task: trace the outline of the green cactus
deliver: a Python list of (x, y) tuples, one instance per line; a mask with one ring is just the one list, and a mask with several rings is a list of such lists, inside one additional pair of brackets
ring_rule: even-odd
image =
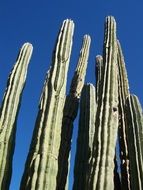
[(97, 93), (96, 99), (97, 103), (99, 101), (98, 98), (100, 98), (102, 94), (101, 95), (102, 86), (102, 82), (103, 78), (102, 80), (103, 74), (103, 59), (101, 55), (97, 55), (99, 56), (96, 56), (96, 95)]
[(6, 190), (9, 189), (10, 179), (11, 179), (12, 167), (12, 161), (15, 143), (16, 125), (17, 118), (20, 105), (21, 98), (26, 78), (28, 66), (31, 57), (32, 51), (32, 45), (28, 43), (25, 43), (22, 47), (18, 56), (16, 63), (13, 68), (9, 76), (9, 78), (7, 83), (7, 87), (3, 98), (2, 105), (0, 109), (0, 189)]
[(130, 182), (129, 165), (128, 151), (127, 142), (127, 131), (126, 131), (128, 127), (126, 123), (125, 112), (125, 106), (126, 98), (128, 97), (129, 93), (129, 86), (128, 81), (127, 74), (125, 66), (125, 63), (123, 55), (119, 41), (117, 41), (118, 47), (117, 62), (118, 60), (118, 83), (119, 99), (119, 103), (118, 108), (119, 106), (119, 126), (118, 130), (119, 134), (120, 154), (121, 164), (121, 174), (122, 188), (126, 189), (124, 190), (129, 190), (130, 188)]
[(65, 95), (67, 75), (68, 67), (70, 59), (71, 50), (74, 25), (73, 21), (69, 20), (65, 20), (62, 26), (58, 36), (55, 49), (53, 54), (52, 65), (51, 69), (47, 76), (42, 94), (36, 123), (32, 141), (25, 167), (25, 169), (21, 183), (21, 190), (25, 189), (29, 190), (45, 190), (49, 189), (53, 190), (56, 189), (56, 178), (58, 170), (58, 159), (59, 149), (61, 138), (61, 133), (62, 119), (65, 100)]
[(92, 150), (94, 138), (95, 128), (95, 121), (96, 109), (95, 92), (95, 88), (92, 84), (88, 84), (84, 86), (81, 97), (79, 123), (78, 135), (77, 144), (77, 148), (75, 161), (74, 176), (74, 181), (73, 190), (81, 190), (79, 189), (85, 190), (87, 189), (86, 186), (87, 181), (89, 173), (88, 173), (90, 166), (90, 160), (92, 157)]
[(89, 54), (90, 44), (91, 40), (89, 36), (87, 35), (85, 35), (83, 39), (83, 43), (82, 48), (80, 52), (79, 60), (77, 66), (75, 73), (73, 77), (71, 85), (69, 94), (66, 98), (63, 115), (62, 126), (61, 139), (61, 143), (59, 153), (59, 159), (58, 157), (59, 163), (57, 179), (57, 190), (61, 190), (65, 189), (66, 182), (67, 178), (68, 170), (68, 166), (69, 154), (71, 147), (71, 143), (73, 128), (73, 122), (77, 115), (78, 109), (79, 100), (80, 96), (84, 83), (87, 65), (88, 58)]
[(128, 143), (129, 157), (130, 169), (130, 173), (131, 189), (132, 189), (142, 190), (143, 188), (143, 114), (141, 106), (137, 96), (133, 95), (130, 95), (127, 100), (126, 103), (126, 119), (128, 127), (127, 130), (127, 137)]
[(118, 95), (117, 72), (117, 53), (116, 30), (116, 23), (113, 17), (107, 17), (105, 24), (105, 33), (103, 53), (103, 73), (101, 87), (101, 95), (98, 99), (98, 103), (97, 110), (95, 125), (96, 129), (94, 140), (93, 153), (93, 157), (91, 161), (92, 168), (91, 169), (87, 189), (114, 190), (114, 161), (116, 141), (117, 136), (118, 124)]

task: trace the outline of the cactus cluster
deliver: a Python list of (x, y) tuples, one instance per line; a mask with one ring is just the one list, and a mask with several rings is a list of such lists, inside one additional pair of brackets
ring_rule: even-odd
[[(90, 83), (85, 84), (85, 78), (90, 48), (91, 39), (89, 35), (84, 35), (81, 50), (79, 54), (79, 58), (71, 84), (69, 93), (66, 97), (66, 90), (67, 76), (73, 41), (74, 25), (73, 21), (68, 19), (64, 21), (60, 29), (53, 53), (51, 66), (47, 73), (39, 104), (39, 108), (35, 124), (33, 135), (20, 186), (20, 190), (63, 190), (68, 188), (68, 184), (69, 162), (74, 123), (79, 109), (80, 111), (75, 161), (73, 190), (135, 190), (143, 190), (143, 114), (141, 106), (137, 96), (130, 94), (127, 74), (124, 59), (119, 40), (117, 39), (115, 18), (108, 16), (105, 22), (103, 50), (103, 55), (96, 56), (96, 81), (95, 85)], [(23, 88), (25, 83), (27, 70), (32, 51), (32, 44), (26, 43), (22, 47), (15, 65), (9, 77), (6, 90), (0, 110), (0, 189), (7, 190), (9, 187), (12, 170), (12, 160), (14, 148), (16, 129), (16, 122)]]

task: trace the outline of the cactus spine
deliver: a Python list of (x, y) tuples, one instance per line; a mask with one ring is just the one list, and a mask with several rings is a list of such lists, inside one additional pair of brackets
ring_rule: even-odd
[(82, 48), (80, 52), (79, 60), (72, 81), (69, 94), (66, 98), (63, 115), (62, 125), (61, 142), (59, 153), (59, 165), (57, 179), (57, 190), (61, 190), (65, 189), (65, 187), (68, 171), (68, 164), (69, 154), (71, 147), (71, 143), (73, 128), (73, 122), (77, 115), (78, 109), (79, 100), (80, 96), (84, 83), (87, 65), (89, 53), (91, 38), (90, 40), (90, 36), (86, 35), (85, 35), (83, 39), (83, 43)]
[(142, 110), (141, 106), (137, 97), (133, 95), (130, 95), (127, 100), (126, 103), (126, 110), (127, 120), (128, 130), (127, 128), (128, 134), (127, 138), (128, 140), (129, 158), (130, 164), (130, 173), (131, 189), (135, 189), (142, 190), (143, 188), (143, 117)]
[(32, 45), (28, 43), (25, 43), (22, 47), (21, 49), (15, 65), (14, 66), (9, 76), (8, 82), (7, 83), (7, 87), (3, 98), (2, 105), (0, 109), (0, 189), (4, 189), (5, 190), (9, 189), (10, 179), (11, 179), (12, 167), (12, 160), (14, 149), (15, 144), (16, 124), (18, 112), (20, 105), (21, 98), (26, 78), (28, 65), (31, 57), (32, 51)]
[(93, 142), (95, 130), (95, 119), (96, 109), (95, 92), (95, 88), (92, 84), (88, 84), (84, 86), (81, 97), (80, 110), (79, 127), (78, 132), (77, 147), (75, 163), (74, 174), (74, 181), (73, 190), (77, 190), (82, 189), (82, 190), (87, 189), (86, 186), (87, 181), (89, 173), (88, 173), (90, 166), (90, 160), (92, 157), (92, 152)]
[(45, 83), (44, 92), (43, 90), (39, 108), (39, 112), (37, 117), (37, 121), (35, 126), (35, 130), (29, 153), (27, 160), (26, 165), (21, 184), (21, 189), (33, 190), (35, 189), (39, 190), (56, 189), (56, 178), (58, 170), (58, 159), (59, 149), (61, 137), (61, 130), (63, 111), (65, 99), (66, 82), (67, 76), (68, 66), (70, 58), (72, 43), (72, 39), (74, 27), (74, 23), (70, 20), (64, 21), (59, 34), (53, 56), (52, 62), (52, 66)]

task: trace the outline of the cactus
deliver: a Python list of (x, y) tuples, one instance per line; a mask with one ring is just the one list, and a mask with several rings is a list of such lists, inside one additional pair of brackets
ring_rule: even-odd
[(100, 98), (102, 94), (101, 95), (102, 85), (103, 70), (103, 59), (101, 55), (97, 55), (99, 56), (96, 56), (96, 95), (97, 93), (96, 99), (97, 103), (99, 101), (98, 98)]
[(120, 154), (121, 164), (121, 171), (122, 175), (121, 176), (122, 186), (125, 190), (129, 190), (130, 188), (130, 182), (129, 165), (128, 151), (127, 142), (127, 131), (126, 131), (128, 127), (126, 123), (125, 112), (125, 106), (126, 98), (128, 97), (129, 93), (129, 87), (127, 75), (126, 71), (124, 58), (123, 55), (119, 41), (117, 41), (118, 47), (117, 62), (118, 60), (118, 78), (119, 104), (119, 126), (118, 130), (119, 134)]
[(83, 43), (82, 48), (80, 52), (79, 60), (77, 66), (75, 73), (73, 77), (71, 85), (69, 94), (66, 98), (63, 115), (62, 126), (61, 139), (61, 143), (59, 153), (59, 159), (58, 157), (59, 163), (57, 179), (57, 190), (61, 190), (65, 189), (66, 179), (67, 181), (68, 168), (68, 164), (69, 154), (71, 147), (71, 143), (73, 128), (73, 122), (77, 115), (78, 109), (79, 100), (80, 96), (84, 83), (87, 65), (88, 58), (89, 54), (90, 42), (91, 40), (89, 36), (87, 35), (85, 35), (83, 39)]
[(118, 170), (118, 163), (117, 156), (116, 158), (117, 152), (114, 159), (114, 166), (115, 164), (114, 171), (114, 190), (121, 190), (121, 183), (120, 176)]
[(130, 173), (131, 189), (135, 189), (142, 190), (143, 188), (143, 118), (142, 109), (138, 99), (135, 95), (130, 95), (127, 100), (126, 103), (126, 113), (127, 119), (126, 119), (128, 127), (127, 129), (128, 151), (129, 149)]
[[(67, 178), (69, 166), (69, 157), (71, 146), (73, 127), (73, 123), (77, 115), (79, 103), (80, 101), (80, 111), (77, 144), (74, 171), (74, 179), (73, 190), (118, 190), (130, 190), (134, 189), (143, 190), (143, 112), (138, 98), (134, 95), (130, 95), (128, 79), (123, 55), (120, 44), (116, 36), (116, 24), (115, 19), (111, 16), (107, 16), (105, 24), (105, 29), (103, 51), (103, 56), (96, 56), (96, 86), (89, 84), (84, 85), (86, 71), (91, 40), (88, 35), (84, 35), (82, 47), (80, 52), (79, 59), (71, 84), (69, 93), (66, 97), (66, 87), (68, 67), (70, 58), (74, 28), (74, 24), (72, 20), (65, 20), (59, 32), (53, 54), (51, 67), (47, 73), (39, 104), (39, 109), (36, 120), (33, 135), (20, 186), (20, 190), (62, 190), (67, 189)], [(14, 150), (16, 130), (16, 122), (20, 105), (20, 101), (26, 78), (27, 70), (32, 51), (32, 45), (26, 42), (21, 50), (16, 63), (9, 77), (6, 90), (0, 110), (0, 189), (8, 190), (12, 171), (12, 159)], [(120, 161), (116, 160), (120, 157)]]
[(0, 189), (6, 190), (9, 189), (10, 179), (11, 179), (12, 167), (12, 159), (14, 150), (15, 142), (16, 128), (16, 124), (22, 93), (26, 78), (28, 66), (31, 57), (32, 51), (32, 45), (28, 43), (25, 43), (22, 47), (18, 56), (16, 63), (13, 68), (9, 76), (9, 78), (7, 83), (7, 87), (3, 98), (2, 105), (0, 109)]
[(90, 160), (92, 157), (92, 152), (93, 142), (95, 130), (95, 119), (96, 111), (95, 92), (95, 88), (92, 84), (88, 84), (84, 86), (81, 97), (80, 110), (79, 127), (78, 131), (77, 148), (75, 161), (74, 176), (74, 181), (73, 190), (77, 190), (82, 189), (82, 190), (87, 189), (86, 186), (87, 181), (89, 173), (88, 175), (88, 173), (90, 166)]
[(50, 71), (47, 76), (42, 94), (36, 123), (32, 141), (23, 176), (21, 184), (21, 190), (25, 189), (29, 190), (36, 190), (34, 189), (45, 190), (49, 189), (53, 190), (56, 189), (56, 178), (58, 170), (58, 159), (59, 149), (61, 137), (61, 131), (63, 111), (65, 100), (66, 81), (67, 77), (68, 66), (70, 58), (72, 43), (72, 39), (74, 27), (73, 21), (69, 20), (65, 20), (60, 30), (53, 55), (52, 64)]
[(98, 189), (103, 190), (110, 189), (114, 189), (114, 184), (113, 180), (114, 172), (114, 161), (116, 141), (118, 125), (118, 95), (117, 72), (117, 53), (116, 30), (116, 23), (113, 17), (107, 17), (105, 25), (105, 35), (103, 53), (103, 74), (101, 86), (101, 97), (97, 98), (99, 100), (98, 103), (96, 118), (95, 125), (96, 129), (95, 133), (93, 151), (93, 157), (91, 161), (92, 169), (90, 172), (90, 175), (87, 189)]

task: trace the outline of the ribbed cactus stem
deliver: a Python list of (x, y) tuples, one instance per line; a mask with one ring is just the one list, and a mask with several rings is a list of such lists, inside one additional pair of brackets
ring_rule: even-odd
[(79, 124), (78, 135), (77, 144), (77, 148), (75, 161), (74, 174), (74, 181), (73, 190), (81, 190), (79, 189), (86, 190), (87, 188), (87, 180), (89, 176), (89, 173), (88, 173), (90, 165), (89, 164), (92, 157), (92, 152), (93, 142), (95, 130), (95, 119), (96, 111), (95, 88), (92, 84), (88, 84), (84, 86), (81, 97), (80, 109)]
[(81, 92), (84, 84), (86, 72), (88, 60), (90, 47), (91, 41), (91, 39), (89, 35), (85, 35), (83, 39), (83, 42), (79, 57), (79, 58), (76, 70), (75, 69), (75, 74), (74, 74), (70, 88), (70, 94), (74, 96), (75, 97), (80, 98)]
[(127, 135), (126, 131), (128, 127), (126, 123), (125, 112), (125, 105), (126, 99), (129, 94), (129, 87), (127, 74), (125, 66), (125, 63), (123, 55), (119, 41), (117, 41), (118, 47), (117, 62), (118, 60), (118, 75), (119, 101), (119, 129), (118, 127), (119, 135), (120, 152), (121, 164), (121, 174), (122, 188), (126, 189), (124, 190), (129, 190), (130, 188), (130, 183), (129, 166), (128, 150), (127, 143)]
[(135, 189), (142, 190), (143, 188), (143, 114), (142, 109), (140, 103), (138, 99), (135, 95), (130, 95), (127, 100), (126, 103), (126, 111), (128, 130), (127, 128), (128, 134), (128, 142), (129, 156), (131, 183), (131, 189)]
[(31, 57), (32, 51), (33, 48), (31, 44), (27, 43), (25, 43), (22, 47), (18, 56), (16, 63), (13, 68), (9, 76), (8, 82), (7, 83), (7, 87), (3, 98), (2, 105), (0, 111), (0, 189), (6, 190), (9, 189), (10, 179), (11, 179), (12, 167), (12, 159), (14, 150), (15, 142), (16, 124), (18, 112), (19, 110), (22, 93), (24, 86), (26, 78), (28, 66)]
[(67, 76), (68, 67), (70, 59), (71, 50), (73, 33), (74, 29), (74, 25), (73, 21), (69, 20), (64, 20), (63, 24), (59, 33), (54, 52), (53, 54), (52, 65), (49, 76), (47, 77), (43, 91), (39, 107), (39, 112), (38, 114), (32, 141), (23, 176), (21, 184), (21, 190), (25, 189), (26, 190), (45, 190), (49, 189), (53, 190), (56, 189), (56, 178), (58, 171), (58, 157), (61, 138), (61, 133), (62, 119), (65, 100), (65, 96)]
[(96, 100), (98, 104), (98, 98), (100, 98), (101, 94), (102, 84), (103, 80), (102, 82), (103, 72), (103, 59), (101, 55), (97, 55), (99, 56), (96, 56), (96, 91), (97, 97), (96, 95), (97, 100)]
[(89, 185), (87, 189), (106, 190), (114, 190), (114, 161), (116, 141), (117, 137), (118, 121), (118, 95), (117, 72), (117, 53), (116, 30), (116, 23), (113, 17), (106, 17), (105, 28), (105, 33), (103, 55), (103, 80), (101, 92), (101, 96), (97, 99), (99, 99), (97, 110), (96, 119), (95, 125), (97, 130), (95, 134), (94, 152), (92, 164), (92, 168), (91, 179), (89, 179)]
[(66, 98), (64, 109), (62, 124), (61, 143), (59, 152), (59, 156), (58, 161), (59, 159), (59, 164), (57, 180), (57, 190), (61, 190), (65, 189), (66, 182), (67, 178), (68, 170), (68, 166), (69, 154), (71, 147), (71, 143), (73, 128), (73, 123), (77, 115), (78, 109), (79, 100), (80, 96), (84, 83), (86, 71), (88, 60), (90, 45), (91, 41), (90, 36), (86, 35), (85, 35), (83, 39), (83, 42), (79, 57), (78, 63), (72, 81), (69, 94)]

